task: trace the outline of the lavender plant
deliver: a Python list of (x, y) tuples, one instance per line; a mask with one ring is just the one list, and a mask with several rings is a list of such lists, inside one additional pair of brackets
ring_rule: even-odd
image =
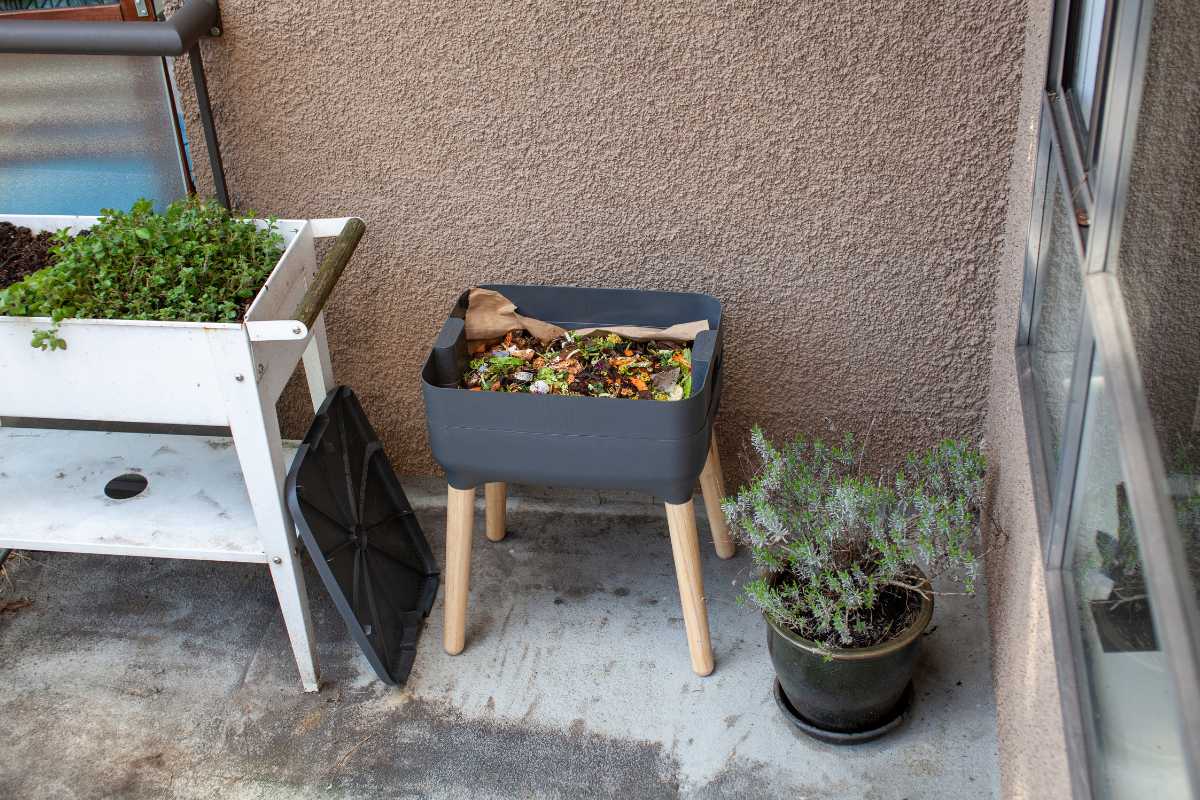
[(892, 480), (869, 476), (861, 466), (864, 453), (850, 434), (835, 446), (799, 438), (784, 447), (776, 447), (756, 425), (750, 438), (760, 464), (752, 481), (722, 503), (734, 537), (747, 546), (764, 575), (743, 585), (744, 597), (777, 624), (827, 648), (865, 647), (884, 642), (902, 632), (917, 614), (919, 596), (933, 592), (926, 580), (945, 575), (956, 579), (967, 592), (973, 592), (979, 567), (972, 546), (979, 534), (985, 460), (977, 450), (960, 441), (945, 440), (924, 453), (911, 454)]

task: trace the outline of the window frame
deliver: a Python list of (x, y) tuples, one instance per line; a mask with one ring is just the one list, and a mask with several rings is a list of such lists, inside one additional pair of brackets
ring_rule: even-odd
[[(1045, 571), (1053, 647), (1059, 681), (1072, 792), (1076, 798), (1095, 797), (1092, 756), (1096, 733), (1079, 632), (1072, 616), (1075, 590), (1068, 565), (1068, 529), (1075, 496), (1094, 357), (1107, 377), (1102, 386), (1115, 415), (1122, 469), (1139, 538), (1155, 624), (1172, 677), (1180, 714), (1186, 773), (1193, 789), (1200, 792), (1200, 614), (1182, 550), (1182, 540), (1167, 487), (1167, 476), (1145, 393), (1121, 290), (1108, 255), (1118, 253), (1154, 13), (1154, 0), (1106, 0), (1091, 124), (1083, 126), (1066, 67), (1074, 17), (1072, 0), (1055, 0), (1024, 267), (1024, 281), (1014, 355)], [(1050, 175), (1055, 168), (1074, 200), (1079, 263), (1083, 279), (1082, 313), (1063, 429), (1063, 446), (1055, 473), (1043, 436), (1044, 409), (1032, 372), (1031, 335), (1046, 256), (1042, 247), (1048, 214), (1054, 214)]]

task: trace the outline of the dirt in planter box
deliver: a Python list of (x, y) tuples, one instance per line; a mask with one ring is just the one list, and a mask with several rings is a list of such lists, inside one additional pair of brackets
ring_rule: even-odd
[(0, 290), (47, 266), (51, 263), (52, 232), (47, 231), (34, 234), (29, 228), (16, 226), (9, 222), (0, 222)]
[(470, 368), (462, 376), (462, 387), (468, 390), (635, 399), (674, 400), (683, 399), (691, 395), (692, 368), (690, 348), (678, 342), (664, 341), (636, 342), (603, 330), (580, 337), (568, 333), (544, 345), (526, 330), (507, 333), (503, 338), (477, 344), (471, 354)]

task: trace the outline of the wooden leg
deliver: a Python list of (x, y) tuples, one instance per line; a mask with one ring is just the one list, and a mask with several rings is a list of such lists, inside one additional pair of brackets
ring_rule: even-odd
[(703, 498), (716, 552), (721, 559), (728, 559), (735, 555), (736, 548), (729, 534), (726, 519), (721, 507), (725, 492), (715, 433), (714, 432), (706, 461), (700, 478)]
[(447, 513), (446, 568), (444, 574), (444, 648), (449, 655), (457, 655), (464, 649), (467, 606), (468, 601), (475, 494), (474, 489), (457, 489), (451, 486), (448, 488)]
[(493, 542), (502, 541), (506, 535), (506, 484), (502, 482), (490, 482), (485, 484), (486, 526), (486, 537)]
[(714, 667), (703, 588), (698, 537), (692, 499), (682, 504), (665, 504), (685, 626), (693, 670), (697, 675), (704, 676), (710, 675)]

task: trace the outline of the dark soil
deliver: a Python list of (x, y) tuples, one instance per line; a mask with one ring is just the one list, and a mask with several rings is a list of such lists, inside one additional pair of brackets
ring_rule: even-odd
[(852, 632), (853, 644), (838, 644), (841, 648), (858, 648), (869, 647), (885, 643), (900, 636), (917, 621), (923, 604), (921, 596), (917, 593), (889, 586), (880, 591), (878, 606), (860, 616), (867, 622), (867, 631), (863, 633)]
[(28, 275), (51, 264), (50, 250), (53, 234), (49, 232), (33, 233), (29, 228), (16, 226), (8, 222), (0, 222), (0, 290), (21, 280)]
[(1114, 594), (1106, 601), (1092, 601), (1091, 606), (1102, 648), (1106, 652), (1140, 652), (1157, 650), (1158, 647), (1149, 605), (1145, 600), (1122, 601)]
[[(859, 632), (852, 629), (850, 643), (842, 642), (836, 633), (831, 633), (826, 636), (815, 637), (811, 631), (805, 631), (784, 625), (804, 639), (815, 640), (835, 649), (853, 649), (870, 647), (883, 644), (902, 635), (918, 620), (924, 600), (918, 593), (893, 586), (885, 586), (879, 591), (877, 604), (871, 609), (859, 611), (852, 619), (852, 623), (860, 620), (866, 624), (866, 631)], [(924, 580), (923, 576), (913, 575), (906, 578), (914, 584), (919, 584)], [(813, 620), (814, 630), (817, 622)]]

